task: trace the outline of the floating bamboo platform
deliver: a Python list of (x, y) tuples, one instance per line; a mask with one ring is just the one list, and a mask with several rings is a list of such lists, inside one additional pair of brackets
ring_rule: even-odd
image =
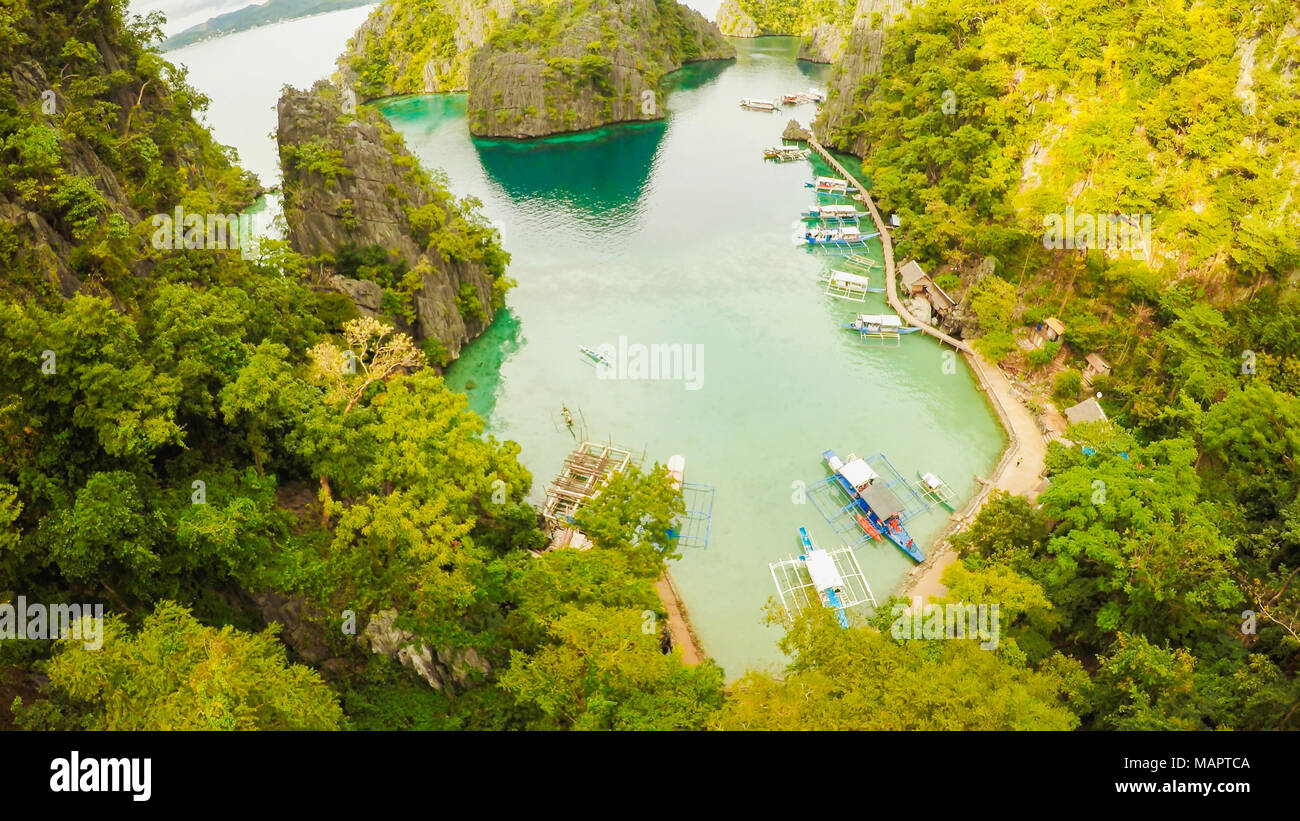
[(586, 503), (596, 497), (613, 476), (640, 462), (630, 450), (607, 443), (584, 441), (565, 458), (560, 472), (547, 487), (542, 514), (553, 540), (548, 548), (572, 546), (584, 549), (589, 543), (581, 533), (572, 527), (574, 515)]

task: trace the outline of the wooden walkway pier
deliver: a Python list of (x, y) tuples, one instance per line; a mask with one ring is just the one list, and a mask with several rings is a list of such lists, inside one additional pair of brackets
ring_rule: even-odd
[(896, 266), (889, 231), (874, 202), (864, 186), (837, 161), (816, 139), (810, 129), (808, 144), (821, 158), (858, 190), (852, 198), (866, 205), (877, 228), (882, 245), (885, 269), (886, 296), (890, 305), (904, 321), (957, 350), (970, 354), (974, 352), (968, 344), (916, 319), (898, 296), (895, 278)]
[(1045, 468), (1046, 441), (1033, 414), (1015, 398), (1014, 391), (1006, 375), (997, 367), (988, 368), (971, 346), (915, 319), (898, 297), (895, 279), (896, 268), (889, 230), (865, 187), (819, 143), (810, 128), (808, 144), (822, 159), (859, 190), (852, 197), (866, 205), (879, 232), (883, 250), (887, 300), (905, 321), (944, 343), (962, 352), (975, 373), (980, 387), (995, 411), (1008, 438), (1008, 444), (989, 479), (983, 481), (983, 487), (964, 507), (950, 518), (947, 525), (936, 539), (927, 559), (913, 570), (900, 593), (905, 596), (920, 594), (923, 599), (947, 593), (940, 580), (943, 569), (955, 559), (949, 540), (952, 534), (972, 523), (994, 488), (1033, 499)]

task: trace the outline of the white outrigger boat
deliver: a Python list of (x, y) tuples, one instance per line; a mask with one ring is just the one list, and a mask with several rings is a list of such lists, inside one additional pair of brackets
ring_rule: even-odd
[(897, 340), (904, 334), (919, 332), (919, 328), (905, 325), (899, 316), (891, 314), (876, 315), (866, 314), (858, 314), (853, 321), (843, 324), (844, 328), (857, 331), (864, 340), (876, 339), (881, 340)]
[(857, 193), (858, 188), (848, 185), (847, 181), (843, 179), (830, 177), (817, 177), (815, 182), (809, 182), (805, 183), (806, 187), (812, 188), (819, 193), (843, 195), (853, 193)]
[(808, 159), (809, 151), (795, 146), (774, 146), (764, 149), (764, 157), (768, 159), (773, 159), (779, 162), (784, 162)]
[(819, 281), (826, 284), (825, 295), (856, 302), (865, 302), (867, 293), (884, 293), (885, 289), (871, 287), (869, 277), (861, 274), (835, 270), (831, 270), (828, 274), (821, 277)]
[(827, 95), (821, 91), (810, 87), (804, 94), (811, 101), (819, 103), (823, 102), (827, 99)]
[(946, 484), (942, 478), (933, 473), (928, 472), (922, 473), (918, 471), (919, 478), (917, 482), (913, 483), (913, 487), (932, 504), (941, 504), (951, 511), (955, 510), (952, 502), (956, 493)]
[(825, 222), (855, 222), (867, 216), (867, 212), (857, 210), (856, 206), (849, 204), (836, 204), (832, 205), (814, 205), (807, 211), (802, 212), (801, 216), (805, 220), (819, 220)]
[(586, 346), (579, 346), (579, 351), (594, 362), (608, 365), (612, 364), (608, 358), (600, 352)]
[(802, 236), (796, 234), (794, 238), (796, 244), (802, 242), (812, 247), (855, 248), (866, 248), (869, 240), (878, 236), (878, 232), (863, 234), (856, 224), (844, 224), (838, 226), (806, 229)]
[(759, 111), (774, 112), (779, 110), (777, 104), (769, 100), (750, 98), (742, 98), (740, 102), (741, 106), (748, 109)]

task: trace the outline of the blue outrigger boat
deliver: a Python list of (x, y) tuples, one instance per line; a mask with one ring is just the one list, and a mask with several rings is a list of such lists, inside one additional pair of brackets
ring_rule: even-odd
[(848, 462), (841, 461), (832, 449), (822, 453), (834, 479), (848, 495), (873, 528), (892, 542), (903, 552), (918, 563), (924, 561), (924, 555), (902, 524), (903, 505), (883, 481), (877, 482), (879, 475), (862, 459), (850, 455)]
[(852, 322), (842, 324), (843, 328), (856, 331), (865, 336), (877, 336), (909, 334), (921, 331), (919, 327), (903, 325), (902, 318), (896, 315), (886, 314), (876, 315), (858, 314)]
[(816, 548), (804, 527), (799, 527), (798, 532), (804, 553), (800, 557), (807, 565), (814, 584), (825, 598), (825, 605), (835, 610), (836, 616), (841, 626), (847, 628), (849, 624), (845, 612), (845, 606), (841, 601), (834, 586), (827, 577), (838, 579), (838, 574), (834, 569), (834, 564), (827, 553)]
[(863, 234), (856, 223), (845, 223), (834, 227), (812, 228), (805, 230), (802, 236), (796, 235), (796, 243), (801, 241), (812, 247), (828, 247), (854, 249), (865, 249), (869, 247), (869, 240), (879, 236), (878, 232)]

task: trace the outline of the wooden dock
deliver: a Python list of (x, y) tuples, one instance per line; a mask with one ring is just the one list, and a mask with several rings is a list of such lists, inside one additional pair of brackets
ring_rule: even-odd
[(852, 198), (866, 205), (877, 228), (882, 245), (885, 269), (886, 296), (890, 305), (904, 321), (957, 350), (970, 354), (974, 352), (968, 344), (916, 319), (898, 296), (896, 282), (896, 266), (889, 231), (874, 202), (864, 186), (837, 161), (816, 139), (810, 129), (808, 144), (817, 154), (859, 191)]
[(1008, 378), (995, 365), (990, 370), (971, 346), (915, 319), (898, 298), (895, 279), (896, 269), (890, 234), (874, 202), (863, 185), (851, 174), (818, 142), (810, 129), (809, 146), (827, 163), (859, 190), (853, 198), (866, 205), (879, 231), (883, 250), (887, 299), (902, 318), (929, 335), (962, 352), (975, 373), (980, 389), (988, 399), (1008, 437), (1008, 444), (990, 478), (982, 481), (983, 487), (962, 509), (949, 518), (948, 524), (935, 540), (925, 562), (913, 569), (901, 592), (905, 597), (924, 590), (928, 594), (946, 591), (939, 580), (943, 568), (953, 561), (949, 536), (971, 523), (995, 488), (1032, 498), (1037, 492), (1028, 488), (1027, 484), (1037, 484), (1045, 468), (1046, 440), (1038, 429), (1034, 415), (1023, 405), (1015, 401)]

